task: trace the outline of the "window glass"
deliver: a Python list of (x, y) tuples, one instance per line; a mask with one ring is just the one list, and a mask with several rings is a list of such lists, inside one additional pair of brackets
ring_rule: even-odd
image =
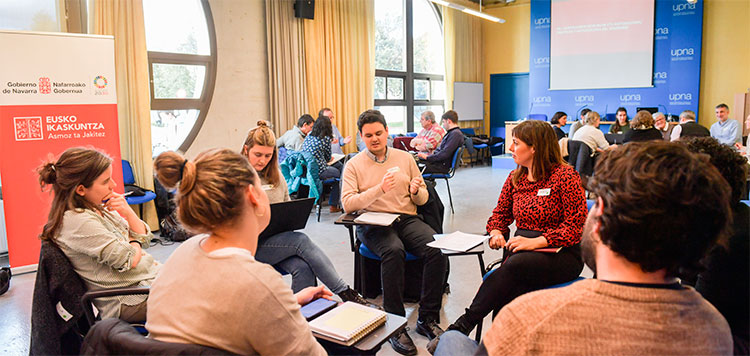
[(403, 0), (379, 0), (375, 2), (375, 20), (376, 24), (375, 43), (375, 61), (376, 69), (400, 71), (406, 71), (405, 16), (404, 14), (405, 10)]
[(205, 66), (195, 65), (167, 64), (155, 63), (153, 65), (154, 91), (154, 97), (159, 99), (172, 98), (179, 98), (196, 99), (200, 98), (202, 93), (206, 70)]
[(59, 32), (63, 30), (60, 23), (60, 10), (58, 6), (60, 2), (56, 0), (32, 0), (20, 1), (0, 0), (0, 29), (9, 30), (19, 30), (49, 32)]
[(406, 106), (375, 106), (375, 109), (380, 111), (384, 116), (386, 120), (388, 126), (389, 134), (404, 134), (406, 131)]
[(413, 51), (414, 56), (413, 60), (414, 72), (421, 73), (444, 73), (443, 38), (441, 24), (430, 1), (426, 0), (413, 0)]
[(385, 78), (383, 77), (375, 77), (374, 84), (374, 99), (386, 99), (385, 88)]
[(430, 87), (429, 86), (430, 84), (428, 80), (420, 80), (418, 79), (414, 81), (414, 100), (429, 100)]
[(430, 82), (431, 84), (431, 100), (444, 100), (445, 98), (445, 82), (443, 81), (434, 80)]
[(404, 98), (404, 80), (400, 78), (387, 78), (387, 99), (396, 99), (396, 100)]
[(175, 150), (181, 145), (191, 130), (200, 112), (199, 110), (189, 109), (191, 110), (151, 110), (151, 117), (152, 143), (153, 157), (165, 151)]
[(146, 30), (147, 51), (204, 55), (210, 55), (210, 45), (208, 29), (203, 8), (199, 0), (143, 0), (143, 7), (144, 19)]

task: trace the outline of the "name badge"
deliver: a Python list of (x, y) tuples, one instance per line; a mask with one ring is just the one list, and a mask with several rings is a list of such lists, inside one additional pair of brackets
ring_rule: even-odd
[(538, 192), (537, 196), (549, 196), (551, 192), (551, 188), (546, 188), (548, 189), (540, 189)]

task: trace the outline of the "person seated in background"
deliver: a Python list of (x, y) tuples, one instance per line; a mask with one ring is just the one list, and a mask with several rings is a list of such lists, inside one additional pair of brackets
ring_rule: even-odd
[(719, 173), (705, 158), (691, 153), (683, 146), (661, 141), (628, 144), (608, 152), (596, 164), (596, 174), (588, 181), (588, 189), (598, 197), (586, 220), (582, 242), (583, 261), (595, 272), (596, 278), (576, 282), (568, 286), (532, 292), (514, 300), (499, 312), (479, 347), (464, 335), (449, 331), (442, 335), (435, 355), (467, 355), (472, 353), (490, 355), (514, 355), (531, 354), (554, 355), (574, 353), (584, 355), (658, 355), (675, 354), (730, 355), (733, 349), (729, 326), (719, 312), (694, 289), (680, 284), (678, 271), (696, 267), (708, 249), (727, 231), (730, 211), (729, 205), (730, 189)]
[[(492, 311), (500, 309), (522, 294), (573, 280), (578, 277), (584, 267), (581, 261), (579, 243), (587, 211), (584, 193), (579, 174), (562, 159), (556, 136), (550, 125), (543, 121), (527, 120), (513, 128), (510, 150), (518, 168), (510, 173), (503, 186), (496, 206), (487, 222), (486, 230), (490, 236), (489, 246), (494, 249), (505, 248), (504, 254), (510, 254), (496, 270), (486, 276), (471, 304), (461, 316), (447, 328), (466, 335)], [(561, 248), (557, 253), (533, 251), (545, 247)], [(506, 240), (510, 232), (510, 225), (515, 221), (517, 229), (514, 235)], [(433, 351), (439, 340), (435, 339), (428, 344), (428, 351)]]
[(442, 115), (441, 120), (441, 125), (446, 131), (446, 133), (437, 149), (434, 150), (432, 154), (418, 153), (417, 157), (424, 161), (426, 166), (424, 173), (448, 173), (453, 163), (453, 157), (456, 150), (464, 144), (464, 136), (458, 125), (458, 115), (454, 110), (449, 110)]
[(258, 175), (245, 157), (228, 149), (212, 149), (201, 153), (193, 160), (188, 160), (173, 151), (159, 154), (154, 163), (156, 176), (161, 184), (169, 188), (177, 187), (178, 220), (190, 231), (199, 234), (182, 243), (171, 255), (150, 290), (148, 314), (146, 325), (151, 338), (161, 341), (204, 345), (242, 355), (326, 355), (326, 351), (314, 338), (307, 322), (300, 312), (300, 306), (320, 297), (327, 298), (332, 294), (322, 286), (306, 288), (295, 294), (272, 267), (255, 259), (259, 235), (267, 226), (270, 220), (270, 206)]
[(670, 141), (676, 141), (683, 137), (701, 137), (710, 136), (709, 130), (695, 122), (695, 113), (689, 109), (684, 111), (679, 114), (679, 125), (675, 126), (670, 137)]
[(308, 114), (303, 114), (298, 120), (297, 126), (294, 127), (282, 135), (276, 142), (276, 147), (284, 147), (288, 150), (297, 151), (301, 150), (303, 141), (306, 136), (312, 129), (314, 122), (312, 116)]
[(420, 117), (420, 123), (423, 129), (420, 132), (415, 138), (411, 140), (410, 145), (418, 151), (431, 155), (441, 142), (447, 131), (439, 125), (436, 124), (435, 119), (435, 114), (431, 111), (424, 111)]
[[(124, 196), (113, 191), (117, 185), (113, 178), (112, 158), (95, 149), (77, 147), (65, 150), (57, 160), (44, 163), (37, 170), (41, 189), (51, 187), (54, 194), (48, 219), (40, 235), (41, 239), (50, 242), (61, 249), (89, 290), (113, 288), (150, 286), (162, 266), (142, 249), (149, 247), (153, 236), (148, 225), (138, 217), (128, 204)], [(116, 297), (95, 299), (94, 303), (102, 318), (119, 318), (129, 322), (143, 322), (146, 318), (146, 295), (126, 295)]]
[[(342, 147), (351, 142), (352, 138), (351, 136), (343, 137), (340, 132), (336, 125), (336, 118), (333, 113), (331, 109), (326, 107), (319, 111), (318, 117), (325, 116), (329, 118), (331, 123), (332, 132), (331, 149), (331, 153), (338, 154), (344, 154)], [(340, 169), (342, 167), (337, 167)]]
[(654, 120), (650, 112), (646, 110), (642, 110), (637, 112), (636, 116), (631, 120), (630, 124), (631, 130), (629, 130), (624, 134), (623, 143), (654, 140), (663, 140), (662, 133), (654, 127)]
[(616, 112), (616, 120), (614, 124), (610, 128), (609, 133), (614, 134), (623, 134), (631, 129), (628, 118), (627, 111), (624, 107), (619, 107)]
[(729, 107), (723, 103), (716, 106), (715, 113), (717, 120), (710, 128), (710, 135), (715, 138), (721, 143), (726, 145), (733, 146), (739, 141), (741, 136), (738, 121), (729, 118)]
[(585, 124), (585, 118), (588, 113), (592, 111), (591, 109), (585, 108), (580, 112), (580, 114), (579, 119), (571, 125), (571, 127), (569, 131), (568, 137), (572, 138), (577, 130), (584, 126)]
[(654, 127), (661, 133), (663, 140), (669, 141), (671, 133), (675, 125), (670, 125), (667, 121), (666, 117), (662, 112), (657, 112), (652, 115), (654, 122)]
[[(406, 250), (423, 260), (422, 284), (416, 332), (431, 339), (443, 331), (438, 327), (448, 258), (438, 249), (428, 247), (427, 243), (434, 241), (435, 232), (417, 213), (417, 207), (425, 204), (430, 197), (414, 158), (406, 151), (390, 148), (386, 145), (388, 134), (387, 122), (378, 110), (367, 110), (360, 115), (357, 124), (360, 133), (368, 148), (348, 161), (343, 174), (342, 202), (345, 212), (367, 211), (399, 214), (400, 218), (388, 226), (358, 225), (356, 237), (381, 259), (381, 272), (383, 296), (383, 306), (386, 312), (402, 316), (406, 315), (403, 303), (405, 260)], [(417, 353), (416, 347), (405, 328), (389, 339), (394, 350), (405, 355), (413, 355)]]
[(559, 140), (568, 136), (561, 128), (566, 125), (567, 121), (567, 113), (559, 111), (554, 114), (550, 120), (550, 125), (551, 123), (558, 139)]
[(698, 274), (695, 286), (696, 290), (714, 306), (715, 306), (728, 322), (733, 334), (735, 355), (750, 355), (750, 287), (750, 258), (747, 253), (750, 249), (750, 207), (741, 202), (744, 187), (747, 181), (748, 161), (729, 146), (721, 144), (714, 138), (701, 137), (686, 140), (687, 148), (694, 153), (706, 154), (710, 156), (710, 161), (718, 170), (731, 187), (730, 203), (733, 217), (732, 224), (733, 229), (726, 243), (718, 244), (712, 248), (704, 262), (706, 269)]
[[(343, 162), (339, 161), (332, 165), (327, 164), (332, 160), (331, 143), (333, 133), (330, 119), (326, 116), (321, 115), (315, 122), (312, 129), (305, 139), (301, 149), (302, 152), (309, 152), (315, 159), (318, 165), (319, 177), (321, 181), (332, 178), (339, 178), (343, 167)], [(340, 188), (338, 180), (333, 185), (329, 199), (330, 212), (340, 212)]]
[(574, 141), (582, 141), (591, 149), (592, 153), (601, 152), (611, 147), (603, 133), (599, 128), (600, 116), (596, 111), (590, 111), (586, 116), (584, 120), (586, 124), (576, 132), (572, 139)]
[[(258, 243), (255, 259), (286, 271), (292, 275), (292, 291), (296, 293), (307, 287), (315, 286), (317, 278), (344, 301), (351, 301), (366, 305), (366, 300), (349, 286), (339, 275), (330, 260), (325, 254), (306, 234), (296, 231), (287, 231), (262, 239)], [(275, 137), (265, 121), (259, 121), (256, 127), (249, 131), (241, 150), (242, 155), (246, 157), (259, 176), (261, 185), (271, 204), (290, 200), (287, 184), (283, 178), (278, 164)]]

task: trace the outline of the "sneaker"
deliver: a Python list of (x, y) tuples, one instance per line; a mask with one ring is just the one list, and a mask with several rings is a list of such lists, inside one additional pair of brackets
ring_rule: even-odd
[(350, 288), (348, 288), (337, 295), (345, 302), (349, 301), (360, 304), (364, 305), (368, 305), (369, 303), (356, 291)]
[(433, 340), (444, 332), (438, 324), (438, 322), (433, 319), (427, 319), (424, 321), (418, 318), (416, 329), (417, 333), (426, 337), (431, 340)]
[(399, 353), (403, 355), (417, 355), (417, 349), (413, 341), (408, 334), (408, 328), (405, 328), (393, 336), (389, 338), (389, 342), (394, 350)]

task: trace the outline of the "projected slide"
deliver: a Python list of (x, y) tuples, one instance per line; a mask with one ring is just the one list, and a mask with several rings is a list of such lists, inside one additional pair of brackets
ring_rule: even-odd
[(654, 0), (551, 0), (550, 52), (550, 89), (584, 89), (607, 88), (652, 87), (653, 68)]

